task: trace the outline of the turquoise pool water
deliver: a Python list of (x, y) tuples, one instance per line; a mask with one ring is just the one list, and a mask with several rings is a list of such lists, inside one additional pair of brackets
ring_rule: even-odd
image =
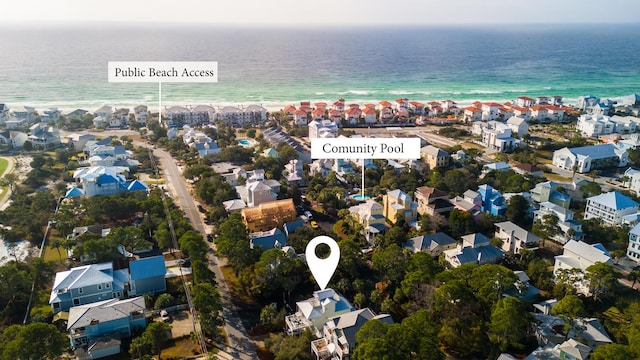
[(240, 139), (239, 138), (238, 143), (243, 146), (247, 146), (251, 145), (250, 141), (245, 139)]
[(355, 200), (366, 200), (370, 198), (370, 196), (368, 195), (364, 195), (364, 196), (361, 194), (357, 194), (359, 195), (354, 195), (352, 198)]

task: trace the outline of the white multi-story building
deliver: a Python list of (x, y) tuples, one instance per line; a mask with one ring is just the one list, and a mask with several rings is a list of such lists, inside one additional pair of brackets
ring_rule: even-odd
[(629, 232), (629, 241), (626, 254), (628, 258), (629, 258), (637, 263), (640, 263), (640, 223), (634, 226)]
[(137, 123), (141, 124), (145, 124), (148, 118), (148, 107), (145, 105), (139, 105), (134, 108), (134, 116)]
[(308, 126), (309, 130), (309, 139), (318, 138), (333, 138), (337, 137), (338, 131), (338, 127), (333, 121), (329, 120), (324, 120), (320, 121), (311, 121)]
[(296, 302), (296, 313), (285, 318), (287, 330), (287, 334), (298, 334), (308, 328), (319, 337), (321, 336), (323, 325), (332, 317), (354, 311), (355, 309), (347, 299), (330, 288), (323, 290), (315, 291), (312, 297), (307, 300)]
[(547, 201), (540, 203), (540, 208), (534, 212), (534, 223), (539, 220), (543, 223), (544, 215), (554, 215), (559, 219), (557, 224), (561, 232), (550, 237), (551, 239), (563, 244), (571, 240), (580, 240), (584, 237), (584, 233), (582, 233), (582, 224), (574, 219), (574, 213), (573, 211), (551, 202)]
[(600, 219), (605, 225), (612, 226), (619, 225), (623, 222), (623, 217), (637, 213), (639, 204), (632, 199), (616, 191), (609, 192), (587, 198), (585, 212), (584, 216), (585, 220), (593, 218)]
[(502, 251), (518, 254), (523, 249), (532, 249), (537, 247), (539, 242), (541, 239), (534, 234), (518, 226), (510, 221), (495, 223), (495, 234), (494, 236), (502, 241)]
[(603, 135), (614, 133), (616, 129), (616, 123), (610, 120), (610, 116), (586, 114), (582, 114), (578, 119), (576, 126), (577, 130), (580, 131), (583, 136), (592, 137), (597, 137)]
[(592, 245), (579, 241), (571, 240), (564, 245), (562, 255), (555, 256), (555, 260), (553, 274), (556, 279), (560, 271), (565, 270), (576, 269), (580, 271), (576, 274), (577, 280), (574, 284), (576, 291), (585, 295), (590, 295), (589, 284), (583, 280), (584, 273), (588, 267), (598, 262), (613, 264), (611, 256), (604, 246), (600, 243)]
[(488, 126), (482, 129), (482, 142), (487, 148), (498, 150), (502, 152), (513, 150), (515, 147), (515, 140), (512, 136), (512, 131), (510, 127), (503, 123), (493, 121), (487, 124)]
[(628, 154), (626, 150), (620, 148), (612, 143), (572, 148), (564, 148), (554, 151), (553, 156), (552, 164), (561, 168), (572, 171), (574, 170), (579, 173), (586, 173), (592, 171), (590, 170), (626, 166), (628, 161)]

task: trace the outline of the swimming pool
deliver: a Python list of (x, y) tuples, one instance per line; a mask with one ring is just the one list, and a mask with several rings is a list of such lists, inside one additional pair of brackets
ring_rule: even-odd
[(370, 198), (370, 196), (368, 195), (364, 195), (364, 196), (361, 194), (357, 194), (359, 195), (354, 195), (351, 197), (355, 200), (361, 201), (362, 200), (366, 200)]
[(251, 142), (249, 140), (245, 139), (239, 139), (238, 142), (240, 145), (245, 146), (250, 146), (251, 144)]

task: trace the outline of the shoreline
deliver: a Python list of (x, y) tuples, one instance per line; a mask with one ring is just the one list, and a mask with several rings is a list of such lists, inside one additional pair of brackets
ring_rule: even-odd
[[(4, 102), (9, 110), (23, 106), (33, 107), (38, 113), (51, 108), (55, 108), (66, 114), (78, 109), (86, 110), (91, 113), (103, 106), (111, 106), (115, 108), (128, 108), (131, 112), (137, 105), (147, 105), (150, 113), (158, 113), (158, 101), (144, 101), (140, 102), (126, 101), (101, 102), (85, 101), (79, 101), (75, 107), (67, 102), (55, 102), (42, 103), (34, 102), (30, 103), (26, 102)], [(328, 110), (337, 99), (319, 98), (287, 101), (261, 101), (227, 102), (163, 101), (162, 105), (165, 110), (173, 106), (187, 106), (194, 107), (200, 105), (207, 105), (219, 110), (226, 106), (241, 107), (245, 108), (250, 105), (261, 105), (270, 113), (280, 111), (289, 104), (299, 108), (300, 102), (309, 101), (312, 105), (316, 102), (326, 102)], [(416, 101), (426, 104), (432, 101), (452, 100), (461, 108), (471, 106), (475, 101), (486, 102), (494, 102), (502, 104), (506, 102), (515, 102), (516, 98), (512, 99), (500, 98), (501, 97), (457, 100), (453, 97), (440, 99), (420, 97), (412, 97), (412, 93), (402, 94), (390, 94), (385, 98), (373, 99), (351, 98), (347, 96), (342, 96), (345, 100), (345, 104), (355, 103), (362, 106), (367, 103), (377, 104), (381, 101), (387, 101), (391, 102), (399, 98), (407, 98), (411, 101)], [(604, 99), (610, 99), (621, 105), (625, 105), (624, 99), (634, 94), (632, 93), (622, 96), (608, 97), (595, 94), (584, 94), (584, 96), (594, 95)], [(576, 105), (579, 98), (564, 97), (560, 94), (553, 93), (539, 96), (562, 96), (564, 104), (569, 106)]]

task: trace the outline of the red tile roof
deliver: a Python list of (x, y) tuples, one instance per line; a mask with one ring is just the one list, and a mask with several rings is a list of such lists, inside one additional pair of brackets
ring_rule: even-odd
[(392, 105), (390, 102), (386, 101), (380, 101), (379, 104), (384, 107), (388, 107)]
[(368, 107), (361, 111), (365, 114), (376, 114), (376, 111), (373, 109)]
[(476, 112), (482, 112), (482, 110), (478, 108), (473, 106), (470, 106), (465, 108), (465, 111)]

